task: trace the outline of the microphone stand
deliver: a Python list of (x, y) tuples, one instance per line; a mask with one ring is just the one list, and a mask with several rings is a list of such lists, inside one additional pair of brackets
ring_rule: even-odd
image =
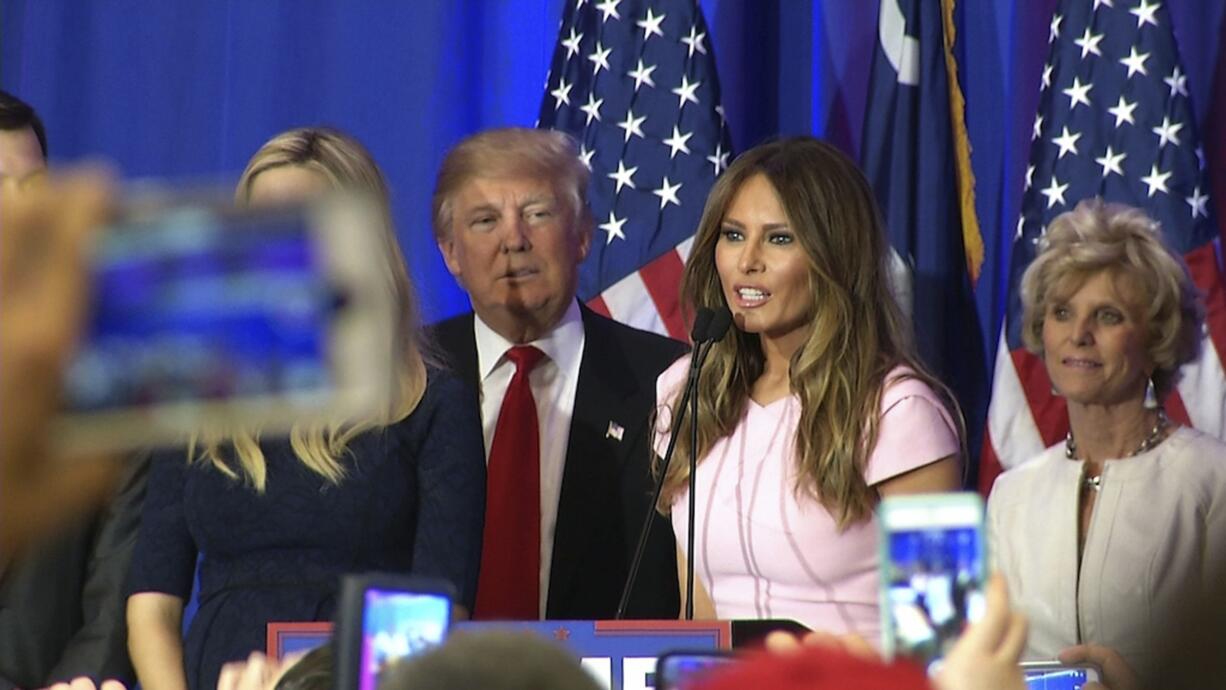
[[(690, 397), (691, 409), (690, 423), (691, 443), (689, 457), (689, 489), (687, 537), (686, 605), (685, 620), (693, 620), (694, 598), (694, 564), (696, 505), (697, 491), (696, 480), (698, 435), (699, 397), (695, 394)], [(696, 393), (700, 368), (713, 344), (722, 339), (731, 325), (732, 317), (727, 306), (715, 311), (708, 325), (705, 348), (700, 351), (697, 364), (692, 371), (692, 384)]]
[(679, 436), (678, 432), (684, 419), (692, 394), (696, 387), (699, 369), (709, 348), (708, 327), (715, 313), (712, 309), (700, 308), (696, 313), (691, 335), (691, 339), (694, 345), (687, 382), (676, 412), (677, 418), (671, 421), (672, 430), (649, 505), (642, 524), (635, 552), (615, 616), (617, 620), (623, 619), (638, 573), (640, 569), (651, 527), (667, 473)]

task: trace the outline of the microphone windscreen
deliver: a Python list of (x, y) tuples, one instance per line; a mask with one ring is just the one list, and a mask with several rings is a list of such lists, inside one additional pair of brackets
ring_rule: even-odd
[(724, 337), (732, 323), (732, 316), (728, 307), (724, 306), (715, 310), (707, 326), (706, 339), (712, 341), (719, 341)]
[(709, 329), (709, 325), (714, 315), (714, 310), (704, 307), (699, 307), (695, 315), (691, 332), (691, 342), (698, 343), (706, 340)]

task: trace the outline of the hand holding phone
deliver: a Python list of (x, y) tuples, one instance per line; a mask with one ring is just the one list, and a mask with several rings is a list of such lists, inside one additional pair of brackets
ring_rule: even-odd
[(377, 232), (366, 226), (378, 222), (368, 203), (357, 197), (332, 196), (314, 204), (271, 208), (234, 207), (227, 199), (159, 195), (130, 199), (117, 219), (97, 236), (90, 264), (91, 295), (88, 319), (78, 350), (65, 378), (64, 409), (54, 435), (62, 448), (124, 449), (147, 444), (182, 442), (202, 430), (224, 435), (230, 429), (279, 433), (302, 421), (346, 419), (373, 412), (388, 399), (394, 307), (390, 290), (371, 268), (383, 262)]
[(980, 690), (987, 687), (996, 690), (1025, 690), (1026, 684), (1019, 663), (1027, 638), (1025, 617), (1010, 608), (1005, 580), (999, 575), (994, 575), (988, 582), (985, 594), (986, 605), (983, 617), (972, 623), (956, 642), (947, 656), (939, 663), (932, 681), (939, 690)]
[(970, 623), (982, 617), (984, 609), (984, 586), (986, 579), (986, 557), (984, 545), (983, 503), (977, 494), (949, 493), (889, 497), (881, 502), (878, 512), (881, 539), (880, 576), (883, 647), (887, 656), (902, 655), (921, 663), (933, 674), (937, 662), (949, 652)]
[(454, 588), (444, 581), (389, 574), (370, 574), (343, 578), (334, 639), (337, 649), (335, 672), (335, 690), (377, 690), (382, 674), (396, 661), (427, 651), (443, 642), (450, 627)]

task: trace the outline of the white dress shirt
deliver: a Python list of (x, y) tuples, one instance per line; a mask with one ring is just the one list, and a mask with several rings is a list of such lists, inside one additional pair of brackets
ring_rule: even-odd
[[(528, 344), (537, 347), (546, 355), (531, 372), (529, 381), (537, 409), (540, 450), (540, 566), (539, 609), (541, 618), (545, 614), (551, 568), (554, 535), (570, 430), (585, 339), (585, 333), (578, 303), (573, 301), (557, 326), (543, 337)], [(481, 390), (481, 409), (487, 462), (503, 399), (515, 371), (515, 365), (504, 356), (515, 344), (498, 334), (475, 314), (474, 325)]]

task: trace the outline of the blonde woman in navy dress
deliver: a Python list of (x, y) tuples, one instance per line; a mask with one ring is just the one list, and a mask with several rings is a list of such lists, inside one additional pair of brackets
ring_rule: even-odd
[[(394, 351), (399, 352), (392, 405), (382, 416), (329, 427), (298, 426), (287, 439), (263, 439), (245, 432), (223, 439), (198, 439), (185, 458), (181, 452), (155, 459), (129, 582), (128, 619), (130, 652), (144, 690), (213, 690), (222, 665), (265, 647), (266, 624), (271, 621), (329, 621), (334, 613), (339, 574), (376, 569), (431, 576), (451, 581), (469, 611), (474, 599), (484, 511), (485, 467), (479, 418), (472, 396), (454, 376), (430, 366), (424, 356), (412, 287), (392, 229), (384, 180), (372, 158), (356, 140), (331, 129), (300, 129), (279, 134), (256, 153), (239, 181), (238, 201), (257, 204), (304, 200), (342, 187), (372, 194), (383, 203), (384, 219), (379, 228), (388, 258), (381, 270), (400, 301)], [(200, 560), (199, 608), (184, 638), (179, 634), (198, 556)]]

